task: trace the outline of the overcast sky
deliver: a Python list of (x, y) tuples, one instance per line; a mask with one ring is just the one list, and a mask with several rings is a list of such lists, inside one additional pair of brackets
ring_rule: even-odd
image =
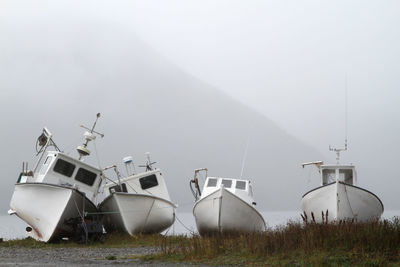
[[(2, 24), (21, 24), (32, 19), (57, 22), (59, 18), (97, 20), (106, 23), (117, 23), (133, 33), (176, 64), (193, 75), (228, 93), (244, 103), (258, 110), (296, 136), (322, 150), (326, 150), (328, 143), (339, 145), (344, 141), (345, 79), (347, 74), (348, 98), (349, 140), (354, 141), (357, 127), (363, 117), (384, 131), (394, 130), (399, 133), (400, 112), (396, 105), (400, 95), (398, 88), (400, 56), (400, 2), (393, 1), (207, 1), (170, 0), (166, 1), (2, 1), (0, 13)], [(387, 122), (387, 116), (395, 121)]]
[[(348, 99), (348, 135), (350, 151), (343, 156), (344, 160), (360, 164), (359, 175), (374, 171), (375, 178), (370, 180), (370, 189), (384, 181), (388, 183), (386, 190), (394, 196), (399, 177), (396, 168), (399, 148), (400, 124), (399, 91), (400, 63), (400, 1), (390, 1), (207, 1), (170, 0), (122, 1), (2, 1), (0, 7), (0, 41), (5, 40), (15, 29), (22, 30), (34, 20), (50, 28), (66, 27), (65, 23), (58, 24), (59, 20), (81, 23), (95, 21), (108, 25), (118, 25), (128, 33), (136, 36), (174, 64), (199, 79), (225, 92), (241, 102), (257, 110), (297, 138), (315, 147), (333, 162), (335, 157), (327, 151), (328, 145), (342, 146), (345, 134), (345, 79), (347, 75)], [(12, 94), (3, 88), (2, 98)], [(383, 169), (384, 177), (379, 176), (379, 169)], [(317, 159), (303, 159), (308, 161)]]

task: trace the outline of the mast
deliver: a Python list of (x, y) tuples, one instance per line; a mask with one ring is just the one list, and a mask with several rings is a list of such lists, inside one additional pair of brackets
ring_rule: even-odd
[(343, 151), (347, 151), (347, 146), (348, 140), (347, 136), (348, 118), (348, 106), (347, 101), (348, 103), (347, 96), (347, 72), (345, 75), (345, 138), (344, 147), (340, 148), (331, 147), (331, 145), (329, 145), (329, 149), (330, 151), (334, 151), (336, 154), (336, 159), (338, 166), (340, 162), (340, 153)]
[(77, 149), (78, 154), (79, 152), (79, 159), (80, 161), (83, 156), (87, 156), (90, 155), (91, 152), (90, 151), (87, 147), (88, 143), (96, 139), (96, 135), (95, 134), (99, 135), (102, 139), (104, 136), (105, 135), (94, 130), (94, 129), (97, 123), (98, 118), (100, 117), (100, 113), (97, 113), (95, 122), (91, 128), (89, 128), (83, 125), (80, 125), (80, 127), (89, 130), (84, 133), (85, 141), (85, 142), (82, 146), (78, 146)]

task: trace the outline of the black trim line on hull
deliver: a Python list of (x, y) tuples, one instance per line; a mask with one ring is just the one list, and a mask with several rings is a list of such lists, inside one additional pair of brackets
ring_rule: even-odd
[(265, 220), (262, 215), (256, 208), (245, 201), (238, 196), (228, 190), (224, 188), (220, 188), (215, 191), (211, 193), (203, 198), (196, 201), (192, 210), (193, 215), (194, 213), (194, 211), (197, 205), (203, 200), (218, 192), (222, 189), (229, 194), (235, 198), (236, 198), (241, 201), (246, 205), (252, 208), (262, 219), (264, 223), (264, 232), (266, 228), (266, 225)]
[(368, 193), (369, 193), (377, 198), (380, 203), (382, 207), (382, 213), (384, 210), (384, 206), (382, 202), (379, 197), (370, 191), (366, 189), (356, 186), (352, 185), (339, 181), (339, 183), (344, 184), (344, 185), (353, 187), (364, 191)]
[[(382, 207), (382, 213), (384, 210), (384, 206), (382, 202), (379, 197), (370, 191), (366, 189), (353, 185), (349, 184), (339, 181), (339, 183), (344, 184), (342, 185), (353, 187), (361, 190), (371, 194), (372, 195), (379, 201)], [(337, 182), (333, 182), (331, 183), (317, 187), (309, 191), (302, 196), (303, 199), (307, 194), (308, 194), (318, 189), (329, 186), (336, 183)]]

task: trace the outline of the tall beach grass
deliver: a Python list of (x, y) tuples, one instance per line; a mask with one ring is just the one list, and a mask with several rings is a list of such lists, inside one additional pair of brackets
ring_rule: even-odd
[(331, 263), (335, 266), (348, 265), (360, 265), (385, 266), (392, 263), (399, 263), (400, 241), (400, 219), (396, 217), (390, 220), (375, 221), (364, 223), (347, 222), (320, 224), (311, 223), (307, 224), (296, 222), (289, 222), (285, 225), (273, 229), (269, 229), (263, 233), (215, 235), (203, 237), (196, 236), (180, 239), (178, 243), (173, 237), (164, 238), (161, 244), (162, 256), (166, 258), (175, 258), (192, 261), (239, 264), (258, 264), (289, 263), (304, 265), (325, 265)]

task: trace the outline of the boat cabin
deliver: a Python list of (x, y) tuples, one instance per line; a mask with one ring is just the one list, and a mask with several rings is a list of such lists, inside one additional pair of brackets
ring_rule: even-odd
[(115, 192), (122, 192), (136, 194), (140, 194), (151, 195), (171, 201), (165, 182), (163, 175), (160, 170), (157, 169), (133, 175), (123, 178), (119, 182), (107, 183), (104, 187), (104, 193), (106, 197)]
[(46, 158), (40, 166), (39, 164), (38, 171), (32, 176), (21, 176), (16, 183), (30, 182), (37, 183), (44, 183), (76, 188), (78, 191), (85, 193), (86, 197), (93, 202), (97, 194), (99, 186), (102, 180), (100, 176), (101, 171), (77, 159), (68, 156), (60, 152), (53, 151), (49, 151)]
[(356, 171), (354, 166), (350, 165), (321, 165), (320, 169), (321, 171), (321, 177), (322, 185), (326, 185), (337, 181), (343, 182), (350, 185), (356, 185), (357, 181), (356, 176)]
[(223, 186), (227, 190), (239, 197), (251, 205), (257, 204), (254, 202), (252, 186), (249, 180), (242, 180), (229, 178), (211, 177), (207, 177), (204, 186), (202, 194), (202, 198), (203, 198), (214, 192), (219, 189)]

